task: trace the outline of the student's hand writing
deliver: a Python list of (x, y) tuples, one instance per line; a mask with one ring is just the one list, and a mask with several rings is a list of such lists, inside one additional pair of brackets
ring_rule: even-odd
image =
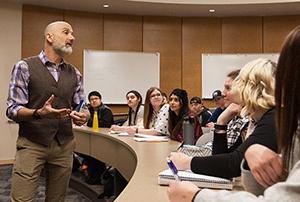
[(51, 95), (49, 99), (45, 102), (42, 108), (38, 109), (38, 114), (43, 118), (63, 118), (69, 115), (71, 111), (71, 109), (64, 108), (60, 109), (56, 109), (52, 108), (52, 106), (54, 99), (54, 95)]
[(178, 152), (172, 152), (169, 157), (173, 162), (178, 170), (190, 170), (190, 162), (191, 164), (192, 157), (190, 157), (182, 153)]
[(73, 110), (70, 114), (70, 116), (72, 119), (74, 124), (75, 124), (79, 126), (80, 126), (86, 123), (87, 121), (87, 117), (88, 117), (86, 113), (74, 111)]
[(199, 189), (199, 188), (192, 183), (191, 182), (183, 181), (173, 181), (175, 182), (171, 182), (168, 189), (167, 190), (167, 194), (170, 202), (191, 202), (193, 198), (193, 197)]
[(283, 167), (282, 162), (280, 155), (274, 152), (266, 147), (262, 145), (256, 144), (254, 144), (247, 149), (245, 155), (246, 160), (253, 175), (258, 183), (265, 187), (271, 186), (272, 185), (279, 181), (282, 176)]

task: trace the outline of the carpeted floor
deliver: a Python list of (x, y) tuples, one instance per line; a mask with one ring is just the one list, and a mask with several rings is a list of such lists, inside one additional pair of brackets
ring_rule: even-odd
[[(8, 202), (10, 201), (9, 194), (10, 196), (11, 179), (12, 165), (0, 165), (0, 201), (3, 202)], [(66, 202), (89, 202), (91, 201), (82, 194), (70, 188), (68, 188), (67, 195), (65, 199)], [(45, 178), (40, 176), (38, 190), (36, 201), (41, 202), (45, 201), (45, 194), (44, 196), (45, 190), (44, 182)]]

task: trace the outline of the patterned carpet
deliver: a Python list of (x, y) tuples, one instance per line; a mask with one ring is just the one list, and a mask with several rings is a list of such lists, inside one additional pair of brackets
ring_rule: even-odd
[[(3, 202), (8, 202), (10, 201), (9, 194), (10, 196), (11, 179), (12, 165), (0, 165), (0, 201)], [(66, 202), (89, 202), (92, 200), (90, 200), (82, 194), (70, 188), (68, 188), (67, 195), (65, 199)], [(43, 202), (45, 201), (45, 197), (44, 192), (45, 194), (45, 188), (44, 183), (45, 185), (45, 178), (40, 176), (38, 190), (36, 201), (39, 202)]]

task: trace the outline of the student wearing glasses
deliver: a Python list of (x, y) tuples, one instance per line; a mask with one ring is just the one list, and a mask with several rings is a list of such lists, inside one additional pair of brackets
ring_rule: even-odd
[(97, 91), (93, 91), (89, 93), (88, 98), (88, 99), (90, 103), (88, 107), (88, 109), (90, 113), (90, 117), (87, 123), (88, 128), (93, 126), (93, 117), (94, 113), (97, 113), (98, 121), (98, 127), (111, 127), (111, 126), (113, 123), (113, 114), (110, 108), (104, 104), (103, 103), (101, 94)]
[(158, 128), (159, 124), (163, 124), (168, 122), (168, 115), (169, 105), (163, 103), (163, 99), (162, 92), (159, 88), (155, 87), (150, 87), (152, 88), (149, 88), (146, 94), (145, 102), (144, 107), (144, 111), (143, 128), (137, 128), (135, 132), (144, 134), (153, 135), (167, 135), (168, 133), (167, 129), (165, 128), (162, 129)]
[(168, 108), (169, 110), (168, 104), (163, 104), (163, 100), (162, 93), (160, 89), (156, 87), (152, 87), (147, 90), (144, 107), (143, 125), (116, 127), (111, 128), (116, 131), (120, 130), (128, 133), (129, 134), (142, 133), (140, 134), (156, 135), (167, 134), (166, 130), (161, 133), (155, 129), (155, 125), (157, 124), (158, 116), (160, 116), (159, 120), (161, 121), (159, 122), (166, 122), (167, 124), (168, 118), (168, 117), (163, 115), (168, 113)]

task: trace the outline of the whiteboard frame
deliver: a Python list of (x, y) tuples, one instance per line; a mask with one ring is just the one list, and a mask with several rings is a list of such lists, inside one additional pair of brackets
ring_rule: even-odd
[(262, 58), (266, 58), (271, 60), (277, 63), (279, 55), (278, 53), (265, 53), (231, 54), (211, 54), (204, 53), (202, 56), (202, 99), (212, 99), (212, 95), (213, 91), (218, 90), (223, 91), (224, 87), (224, 83), (228, 73), (234, 70), (240, 69), (247, 63), (255, 59)]
[[(84, 49), (83, 54), (83, 73), (84, 89), (87, 100), (88, 93), (94, 90), (99, 91), (102, 96), (103, 103), (108, 104), (127, 104), (125, 96), (128, 91), (132, 90), (136, 90), (141, 93), (144, 102), (147, 89), (148, 90), (151, 86), (160, 87), (160, 52), (144, 52), (122, 51), (112, 51), (100, 50)], [(144, 59), (148, 62), (143, 63)], [(91, 57), (97, 57), (95, 58), (89, 58)]]

